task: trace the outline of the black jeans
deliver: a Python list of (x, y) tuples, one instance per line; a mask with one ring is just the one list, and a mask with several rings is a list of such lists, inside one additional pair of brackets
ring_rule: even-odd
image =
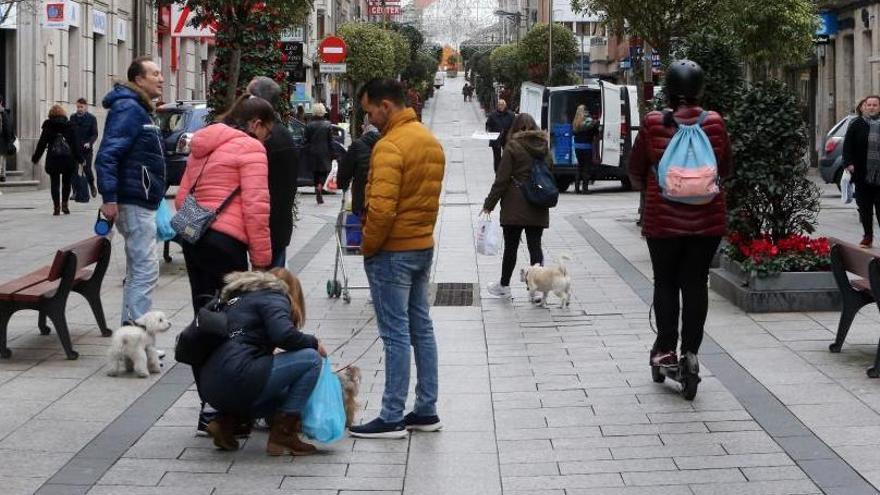
[(71, 193), (71, 185), (73, 173), (73, 169), (62, 172), (49, 173), (50, 179), (50, 190), (52, 199), (54, 204), (67, 203)]
[(223, 277), (231, 272), (248, 270), (248, 263), (247, 246), (240, 241), (230, 236), (210, 229), (195, 245), (182, 241), (185, 263), (190, 284), (194, 316), (202, 306), (224, 287)]
[(83, 170), (88, 182), (91, 186), (95, 186), (95, 178), (92, 165), (93, 151), (90, 149), (83, 149), (81, 153), (83, 157)]
[(681, 353), (691, 352), (696, 354), (702, 342), (705, 322), (708, 309), (708, 273), (712, 259), (720, 243), (721, 237), (688, 236), (662, 239), (654, 238), (647, 239), (654, 276), (654, 293), (653, 300), (657, 331), (657, 336), (653, 349), (662, 352), (675, 351), (678, 340), (678, 325), (680, 309), (682, 314), (681, 337)]
[(590, 168), (592, 165), (592, 158), (593, 154), (592, 150), (580, 149), (576, 149), (575, 153), (578, 164), (578, 174), (575, 180), (576, 189), (582, 183), (587, 186), (589, 179)]
[(855, 183), (855, 198), (858, 208), (859, 216), (865, 237), (873, 238), (873, 234), (874, 212), (876, 211), (878, 219), (880, 221), (880, 186), (864, 183)]
[(500, 144), (491, 146), (493, 153), (493, 164), (494, 172), (497, 173), (499, 166), (501, 158), (502, 152), (502, 148)]
[(511, 277), (515, 268), (517, 259), (517, 254), (522, 233), (525, 230), (528, 249), (530, 256), (530, 265), (543, 264), (543, 254), (541, 244), (541, 238), (543, 233), (544, 227), (502, 226), (504, 239), (504, 251), (502, 263), (502, 272), (500, 284), (503, 286), (509, 286)]

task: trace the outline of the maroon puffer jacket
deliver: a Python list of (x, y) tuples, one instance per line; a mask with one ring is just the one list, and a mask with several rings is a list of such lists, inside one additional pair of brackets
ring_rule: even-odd
[[(654, 111), (645, 117), (633, 148), (629, 165), (629, 175), (633, 184), (637, 189), (646, 191), (642, 230), (645, 238), (665, 238), (685, 236), (722, 236), (726, 234), (726, 205), (723, 191), (707, 205), (690, 205), (666, 200), (662, 197), (655, 172), (656, 167), (676, 130), (674, 126), (665, 126), (662, 112)], [(717, 112), (709, 112), (702, 126), (710, 141), (715, 153), (720, 177), (727, 178), (732, 171), (732, 157), (729, 139), (723, 118)], [(681, 106), (675, 112), (675, 117), (682, 124), (688, 125), (696, 122), (703, 110), (698, 106)]]

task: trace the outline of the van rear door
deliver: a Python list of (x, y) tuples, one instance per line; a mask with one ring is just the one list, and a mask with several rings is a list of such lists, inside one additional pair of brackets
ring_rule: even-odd
[(541, 128), (546, 129), (546, 123), (542, 122), (542, 114), (543, 98), (545, 87), (531, 82), (526, 82), (521, 85), (519, 111), (521, 113), (527, 113), (532, 116)]
[(602, 104), (602, 120), (601, 124), (603, 130), (601, 148), (600, 146), (601, 158), (600, 164), (617, 167), (621, 165), (621, 124), (622, 120), (621, 109), (621, 93), (620, 86), (608, 83), (604, 81), (600, 81)]
[(630, 85), (631, 86), (626, 86), (628, 99), (628, 105), (626, 105), (628, 112), (628, 117), (627, 119), (629, 131), (629, 148), (631, 150), (640, 128), (640, 116), (639, 107), (638, 90), (636, 86)]

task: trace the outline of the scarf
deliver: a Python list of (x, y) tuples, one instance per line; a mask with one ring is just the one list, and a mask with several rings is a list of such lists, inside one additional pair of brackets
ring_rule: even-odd
[(863, 119), (869, 124), (868, 143), (866, 165), (866, 170), (865, 181), (870, 184), (876, 185), (880, 185), (880, 120), (876, 117), (867, 117)]

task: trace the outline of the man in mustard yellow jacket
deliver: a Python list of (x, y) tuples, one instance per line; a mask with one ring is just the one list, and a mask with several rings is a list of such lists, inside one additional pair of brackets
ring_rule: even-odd
[[(444, 175), (445, 157), (441, 145), (428, 129), (418, 121), (414, 110), (405, 106), (405, 94), (402, 85), (394, 80), (373, 80), (362, 87), (358, 96), (371, 121), (383, 133), (372, 152), (366, 192), (362, 250), (380, 335), (385, 347), (385, 387), (380, 416), (369, 423), (350, 427), (351, 435), (363, 438), (406, 438), (408, 430), (437, 431), (442, 427), (436, 409), (438, 390), (438, 359), (432, 321), (429, 314), (428, 285), (433, 255), (433, 232), (439, 209), (439, 199)], [(414, 350), (417, 373), (416, 399), (413, 411), (403, 416), (409, 386), (411, 345)]]

